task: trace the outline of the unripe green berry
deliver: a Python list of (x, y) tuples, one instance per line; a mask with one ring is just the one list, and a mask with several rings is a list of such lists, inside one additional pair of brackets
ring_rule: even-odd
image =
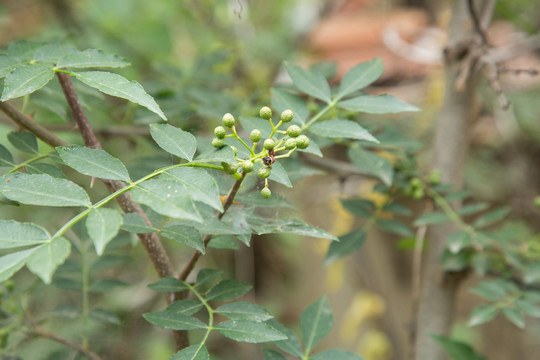
[(241, 180), (242, 178), (242, 174), (238, 172), (237, 172), (233, 174), (233, 177), (237, 180)]
[(301, 135), (296, 138), (296, 144), (299, 149), (306, 149), (309, 145), (310, 141), (308, 137), (304, 135)]
[(293, 118), (293, 113), (291, 110), (287, 109), (281, 113), (281, 121), (285, 123), (288, 122), (290, 122)]
[(217, 138), (213, 138), (212, 142), (212, 146), (213, 146), (218, 149), (223, 147), (225, 144), (223, 139)]
[(296, 139), (292, 138), (289, 138), (285, 143), (285, 145), (284, 145), (287, 150), (291, 150), (295, 148), (297, 146), (297, 142)]
[(250, 134), (250, 138), (253, 142), (257, 142), (260, 141), (262, 135), (260, 130), (256, 129), (253, 129)]
[(266, 106), (261, 108), (259, 114), (262, 119), (267, 120), (271, 119), (272, 115), (272, 112), (270, 108)]
[(292, 125), (290, 126), (289, 126), (286, 132), (287, 135), (293, 138), (294, 138), (298, 137), (301, 133), (302, 131), (300, 127), (296, 125)]
[(266, 150), (270, 150), (274, 148), (275, 147), (275, 143), (274, 140), (270, 139), (266, 139), (264, 142), (264, 145), (263, 145)]
[(228, 113), (227, 113), (223, 116), (222, 121), (223, 125), (224, 125), (229, 128), (231, 128), (235, 123), (235, 119), (232, 114)]
[(232, 175), (236, 173), (237, 173), (238, 167), (237, 165), (233, 164), (231, 166), (230, 164), (227, 170), (228, 174)]
[(247, 161), (244, 161), (242, 166), (245, 173), (249, 173), (253, 171), (254, 169), (254, 163), (249, 160), (245, 160)]
[(272, 171), (268, 168), (263, 166), (263, 167), (260, 168), (258, 172), (258, 176), (262, 178), (268, 178), (270, 176), (271, 172)]
[(261, 191), (261, 193), (262, 197), (267, 199), (271, 197), (271, 191), (268, 187), (264, 187)]
[(225, 137), (226, 133), (226, 129), (222, 126), (218, 126), (214, 129), (214, 133), (217, 138), (222, 139)]

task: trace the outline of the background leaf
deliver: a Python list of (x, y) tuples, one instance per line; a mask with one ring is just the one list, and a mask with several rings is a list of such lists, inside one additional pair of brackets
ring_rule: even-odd
[(447, 354), (454, 360), (488, 360), (480, 355), (476, 353), (472, 347), (468, 344), (455, 340), (441, 336), (431, 335), (431, 337), (437, 341), (444, 349)]
[(310, 357), (310, 359), (315, 360), (331, 360), (329, 359), (336, 360), (363, 360), (363, 358), (355, 354), (348, 351), (340, 350), (327, 350)]
[(359, 147), (351, 147), (348, 152), (349, 159), (350, 159), (354, 166), (368, 174), (372, 175), (382, 180), (385, 185), (391, 185), (393, 181), (394, 170), (392, 164), (386, 159), (379, 156), (374, 153), (365, 150)]
[(301, 97), (297, 95), (282, 89), (272, 88), (271, 91), (271, 102), (273, 107), (280, 113), (288, 109), (293, 111), (293, 118), (292, 123), (296, 122), (302, 124), (304, 124), (309, 114), (309, 111), (306, 103)]
[(82, 174), (104, 179), (119, 180), (127, 182), (130, 182), (130, 178), (127, 169), (121, 161), (102, 150), (98, 149), (92, 149), (75, 145), (65, 146), (56, 147), (56, 150), (64, 163)]
[(93, 208), (90, 212), (87, 219), (86, 224), (87, 231), (94, 244), (97, 254), (102, 255), (107, 245), (117, 234), (123, 221), (122, 215), (116, 209), (98, 208)]
[(42, 65), (25, 65), (17, 68), (6, 76), (4, 80), (4, 88), (0, 101), (5, 101), (26, 95), (32, 93), (46, 85), (54, 76), (54, 71), (49, 67)]
[(78, 51), (70, 53), (62, 57), (56, 66), (60, 68), (64, 67), (69, 68), (110, 67), (117, 68), (128, 66), (129, 62), (114, 54), (107, 54), (100, 50), (96, 49), (90, 49), (83, 51)]
[(82, 206), (86, 207), (91, 205), (88, 195), (82, 188), (70, 181), (65, 179), (59, 179), (43, 174), (33, 174), (16, 173), (7, 175), (0, 178), (0, 190), (4, 196), (11, 200), (26, 204), (48, 206)]
[(135, 81), (130, 81), (123, 77), (117, 74), (106, 72), (94, 71), (73, 73), (79, 80), (87, 85), (96, 89), (106, 94), (126, 99), (134, 103), (136, 103), (146, 108), (160, 116), (163, 120), (167, 120), (165, 115), (152, 97), (148, 95), (141, 85)]
[(0, 283), (8, 279), (16, 272), (24, 266), (28, 260), (32, 255), (40, 246), (29, 249), (13, 253), (0, 257)]
[(167, 238), (188, 246), (200, 251), (203, 255), (205, 252), (205, 246), (202, 238), (198, 231), (192, 227), (188, 226), (178, 225), (174, 225), (166, 227), (160, 230), (160, 234)]
[(493, 305), (479, 305), (472, 310), (470, 318), (468, 324), (470, 327), (482, 324), (490, 321), (495, 318), (499, 310), (497, 306)]
[(52, 276), (58, 266), (62, 264), (70, 253), (71, 247), (71, 243), (64, 238), (60, 237), (38, 247), (28, 260), (27, 265), (28, 269), (36, 275), (40, 277), (45, 284), (51, 284)]
[(12, 220), (0, 220), (0, 249), (4, 249), (41, 244), (51, 239), (49, 233), (43, 228), (35, 224), (29, 223), (22, 223)]
[(359, 250), (363, 247), (366, 237), (365, 232), (361, 231), (353, 231), (339, 238), (339, 241), (333, 242), (330, 245), (324, 261), (324, 265), (327, 266), (340, 259), (350, 254)]
[(305, 353), (308, 354), (314, 346), (318, 344), (322, 339), (328, 335), (332, 328), (333, 324), (333, 315), (325, 296), (323, 295), (316, 301), (307, 307), (303, 312), (300, 319), (300, 329), (302, 337), (304, 341)]
[(284, 356), (280, 353), (276, 351), (271, 349), (263, 348), (262, 350), (264, 358), (264, 360), (287, 360), (285, 356)]
[(150, 127), (151, 136), (161, 148), (170, 153), (184, 159), (191, 161), (195, 152), (197, 146), (195, 137), (190, 133), (168, 124), (151, 124)]
[(183, 291), (189, 289), (182, 281), (176, 278), (171, 276), (167, 276), (152, 284), (148, 285), (149, 288), (155, 291), (166, 292), (178, 292)]
[(24, 152), (33, 154), (37, 154), (39, 153), (38, 149), (38, 145), (36, 136), (32, 133), (25, 131), (19, 132), (10, 132), (7, 136), (10, 143), (17, 149)]

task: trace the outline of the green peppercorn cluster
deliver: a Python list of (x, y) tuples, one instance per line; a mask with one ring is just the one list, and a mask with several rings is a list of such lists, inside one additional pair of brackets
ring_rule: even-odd
[(222, 125), (215, 127), (214, 132), (215, 137), (212, 140), (212, 145), (218, 149), (224, 147), (226, 138), (234, 138), (250, 152), (249, 158), (245, 159), (237, 157), (237, 149), (233, 147), (236, 163), (234, 164), (222, 163), (223, 171), (239, 179), (245, 174), (253, 172), (257, 163), (261, 163), (261, 166), (257, 172), (258, 176), (265, 180), (265, 185), (260, 194), (265, 198), (271, 197), (271, 191), (268, 184), (268, 178), (271, 176), (272, 164), (280, 158), (288, 157), (297, 149), (306, 149), (309, 145), (309, 138), (302, 134), (302, 129), (297, 125), (289, 125), (286, 130), (279, 129), (281, 126), (292, 121), (294, 116), (292, 110), (286, 110), (281, 113), (280, 119), (276, 125), (272, 119), (272, 111), (269, 107), (265, 106), (260, 109), (259, 114), (260, 118), (269, 122), (272, 130), (268, 138), (263, 139), (262, 132), (258, 129), (253, 129), (249, 135), (251, 146), (238, 135), (235, 125), (236, 121), (233, 115), (229, 113), (225, 114), (222, 119)]

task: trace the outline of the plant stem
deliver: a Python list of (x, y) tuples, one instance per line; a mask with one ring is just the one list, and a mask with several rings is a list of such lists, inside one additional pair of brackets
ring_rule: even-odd
[[(246, 173), (242, 171), (242, 177), (237, 180), (229, 192), (223, 204), (223, 211), (217, 215), (217, 219), (221, 220), (230, 206), (232, 205), (235, 197), (245, 177)], [(202, 253), (196, 250), (188, 263), (181, 272), (177, 279), (185, 281), (193, 269), (202, 254)], [(203, 241), (205, 248), (213, 237), (210, 233), (204, 236)]]
[(82, 316), (83, 326), (82, 333), (82, 344), (84, 348), (89, 348), (89, 321), (88, 323), (89, 317), (89, 269), (87, 255), (87, 246), (84, 242), (81, 247), (81, 252), (82, 292)]
[(40, 154), (20, 164), (19, 164), (14, 167), (9, 171), (5, 174), (10, 174), (15, 172), (31, 163), (38, 161), (49, 156), (51, 154)]

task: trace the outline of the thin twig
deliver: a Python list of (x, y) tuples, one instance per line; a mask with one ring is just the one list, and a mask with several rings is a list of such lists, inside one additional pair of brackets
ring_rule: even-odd
[(474, 0), (468, 0), (467, 2), (469, 13), (476, 31), (479, 35), (481, 37), (482, 43), (483, 44), (488, 44), (487, 36), (484, 29), (482, 27), (481, 23), (474, 5)]
[(77, 351), (83, 354), (89, 358), (93, 360), (103, 360), (103, 358), (89, 349), (84, 347), (79, 344), (62, 337), (43, 328), (37, 324), (33, 322), (31, 331), (33, 335), (45, 338), (60, 343)]
[(69, 144), (36, 122), (29, 116), (19, 111), (13, 106), (9, 103), (0, 101), (0, 109), (10, 118), (17, 124), (21, 127), (31, 132), (44, 142), (53, 147), (65, 145)]
[[(220, 221), (222, 219), (228, 209), (233, 203), (234, 199), (238, 192), (243, 181), (246, 173), (242, 172), (242, 177), (237, 180), (229, 192), (223, 204), (223, 212), (219, 213), (217, 217)], [(183, 269), (178, 277), (179, 280), (185, 281), (195, 266), (199, 259), (202, 253), (198, 251), (195, 251), (190, 260)], [(210, 234), (206, 234), (203, 239), (204, 246), (205, 248), (213, 237), (214, 236)]]

